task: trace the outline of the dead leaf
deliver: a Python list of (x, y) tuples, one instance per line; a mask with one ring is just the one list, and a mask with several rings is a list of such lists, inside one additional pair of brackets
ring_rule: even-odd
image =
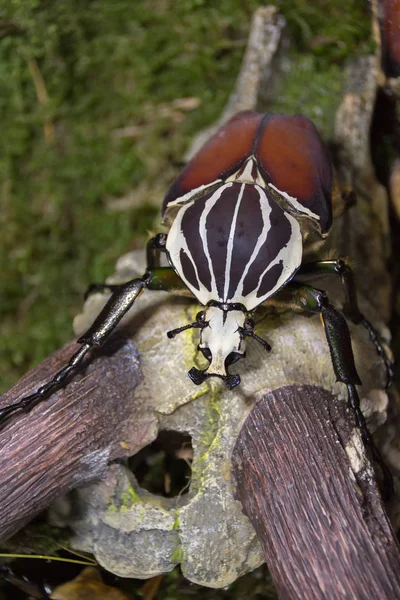
[(158, 575), (146, 581), (146, 583), (142, 586), (141, 590), (143, 594), (143, 600), (152, 600), (155, 598), (158, 591), (160, 587), (161, 582), (165, 575)]
[(93, 567), (87, 567), (74, 579), (55, 588), (50, 597), (53, 600), (132, 600), (132, 598), (116, 588), (104, 584), (101, 576), (98, 570)]

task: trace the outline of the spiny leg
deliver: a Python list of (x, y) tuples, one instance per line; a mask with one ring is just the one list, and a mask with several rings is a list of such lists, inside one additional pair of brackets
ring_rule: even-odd
[(51, 381), (42, 386), (34, 393), (24, 398), (12, 405), (7, 406), (0, 410), (0, 427), (7, 418), (18, 411), (27, 411), (31, 409), (44, 398), (52, 393), (53, 389), (56, 389), (69, 375), (76, 368), (82, 363), (84, 357), (90, 349), (90, 345), (86, 344), (81, 347), (71, 358), (65, 367), (64, 367), (55, 375)]
[(328, 275), (332, 275), (340, 277), (344, 288), (345, 296), (344, 314), (355, 324), (362, 324), (367, 330), (378, 355), (381, 357), (385, 365), (387, 381), (386, 382), (386, 388), (390, 387), (394, 376), (393, 366), (391, 361), (387, 355), (372, 324), (366, 319), (359, 309), (357, 298), (357, 294), (354, 271), (351, 268), (343, 259), (338, 259), (334, 260), (325, 260), (308, 263), (302, 265), (295, 277), (295, 281), (306, 281), (314, 277)]
[(392, 476), (373, 440), (366, 423), (365, 418), (360, 409), (360, 401), (356, 388), (361, 382), (356, 369), (349, 328), (345, 319), (339, 311), (330, 303), (326, 293), (310, 286), (292, 281), (287, 285), (285, 290), (286, 302), (292, 309), (321, 314), (326, 337), (335, 374), (338, 381), (346, 384), (348, 392), (348, 404), (355, 414), (356, 423), (361, 433), (364, 443), (371, 453), (374, 460), (379, 464), (383, 477), (383, 494), (386, 500), (393, 493), (393, 483)]
[(5, 421), (16, 412), (28, 412), (38, 403), (48, 397), (65, 383), (70, 374), (78, 369), (82, 364), (84, 358), (90, 349), (103, 345), (105, 341), (145, 287), (147, 283), (148, 275), (128, 282), (112, 295), (90, 328), (78, 341), (82, 346), (71, 358), (67, 365), (57, 372), (53, 378), (33, 393), (23, 398), (16, 403), (0, 409), (0, 427), (2, 427)]

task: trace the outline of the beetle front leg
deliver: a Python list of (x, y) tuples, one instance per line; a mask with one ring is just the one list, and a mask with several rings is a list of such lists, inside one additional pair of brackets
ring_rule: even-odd
[(345, 301), (344, 312), (354, 324), (362, 324), (367, 330), (378, 355), (382, 358), (386, 368), (387, 377), (386, 388), (390, 387), (394, 376), (394, 373), (391, 361), (387, 355), (372, 324), (364, 317), (359, 308), (357, 298), (357, 294), (354, 271), (351, 268), (343, 259), (338, 259), (334, 260), (325, 260), (308, 263), (302, 265), (295, 277), (295, 281), (306, 281), (314, 277), (328, 275), (332, 275), (340, 277), (344, 288), (345, 296)]
[(346, 384), (348, 392), (348, 405), (353, 411), (365, 445), (369, 448), (375, 461), (379, 464), (383, 475), (384, 492), (387, 497), (391, 495), (393, 488), (392, 476), (381, 455), (374, 443), (361, 410), (359, 397), (356, 388), (361, 382), (355, 364), (349, 328), (345, 319), (339, 311), (329, 303), (327, 293), (307, 285), (302, 285), (295, 282), (290, 282), (287, 287), (290, 293), (290, 305), (297, 310), (320, 314), (322, 318), (326, 337), (335, 374), (338, 381)]
[(87, 353), (93, 348), (102, 346), (124, 316), (132, 306), (144, 289), (185, 293), (186, 287), (171, 267), (160, 267), (152, 270), (147, 269), (143, 277), (134, 279), (120, 285), (115, 286), (115, 290), (101, 311), (87, 331), (76, 341), (83, 346), (72, 356), (67, 365), (57, 372), (53, 378), (32, 394), (23, 398), (16, 403), (0, 409), (0, 429), (12, 414), (19, 412), (28, 412), (37, 404), (48, 397), (54, 392), (65, 384), (68, 377), (82, 366), (83, 360)]
[(161, 253), (165, 254), (166, 250), (166, 245), (167, 235), (164, 233), (159, 233), (149, 240), (146, 247), (146, 251), (147, 265), (148, 269), (157, 268), (161, 266)]
[[(161, 266), (161, 252), (165, 252), (166, 238), (168, 237), (163, 233), (159, 233), (149, 240), (146, 247), (146, 253), (147, 269), (150, 270)], [(113, 293), (121, 289), (124, 285), (112, 284), (103, 284), (105, 283), (97, 284), (96, 283), (88, 286), (84, 296), (85, 300), (93, 293), (100, 293), (106, 291)]]
[(38, 403), (48, 397), (65, 383), (70, 374), (77, 370), (82, 364), (84, 358), (90, 349), (103, 345), (106, 340), (146, 286), (151, 278), (148, 273), (144, 277), (132, 280), (120, 286), (118, 290), (112, 295), (92, 325), (78, 341), (82, 346), (71, 358), (67, 365), (57, 372), (53, 378), (32, 394), (23, 398), (13, 405), (7, 406), (0, 410), (0, 428), (11, 415), (17, 412), (28, 412)]

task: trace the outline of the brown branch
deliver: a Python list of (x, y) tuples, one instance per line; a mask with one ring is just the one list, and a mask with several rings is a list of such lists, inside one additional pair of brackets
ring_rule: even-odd
[(377, 598), (391, 600), (400, 597), (400, 556), (398, 546), (385, 512), (374, 480), (368, 473), (368, 465), (355, 476), (351, 470), (345, 447), (349, 451), (354, 424), (343, 403), (323, 389), (311, 386), (286, 386), (266, 395), (254, 408), (243, 426), (233, 454), (233, 470), (237, 485), (237, 495), (261, 542), (280, 599)]
[[(136, 348), (129, 342), (123, 343), (120, 337), (115, 336), (100, 354), (88, 361), (87, 369), (75, 376), (67, 386), (36, 406), (29, 414), (14, 416), (0, 432), (0, 540), (8, 538), (48, 505), (54, 499), (70, 490), (102, 476), (110, 460), (124, 456), (130, 456), (152, 441), (154, 418), (146, 412), (146, 407), (134, 397), (134, 391), (141, 378)], [(49, 380), (59, 368), (65, 365), (69, 358), (76, 350), (76, 343), (70, 342), (26, 375), (8, 392), (1, 396), (0, 403), (2, 407), (16, 402), (24, 396), (34, 391), (43, 383)]]

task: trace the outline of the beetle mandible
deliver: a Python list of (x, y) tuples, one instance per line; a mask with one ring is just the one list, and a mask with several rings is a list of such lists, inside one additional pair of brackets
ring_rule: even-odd
[[(170, 226), (168, 234), (157, 234), (147, 244), (147, 268), (143, 276), (121, 285), (94, 285), (88, 290), (109, 289), (112, 295), (92, 325), (77, 342), (82, 346), (52, 379), (32, 394), (0, 410), (0, 425), (17, 411), (27, 411), (66, 382), (69, 375), (77, 369), (90, 349), (101, 346), (144, 289), (168, 291), (193, 295), (205, 308), (197, 314), (196, 321), (168, 332), (170, 338), (189, 328), (199, 328), (200, 334), (199, 349), (210, 363), (206, 369), (190, 368), (189, 377), (197, 385), (212, 377), (218, 377), (231, 389), (240, 383), (239, 375), (230, 373), (228, 367), (245, 356), (246, 338), (251, 337), (270, 351), (269, 343), (256, 335), (251, 315), (256, 308), (273, 297), (288, 307), (321, 315), (337, 381), (347, 384), (349, 404), (354, 411), (365, 442), (372, 448), (375, 457), (384, 469), (379, 453), (374, 446), (361, 411), (356, 386), (361, 383), (355, 366), (349, 330), (345, 318), (330, 304), (326, 293), (303, 282), (322, 274), (339, 276), (343, 282), (346, 299), (346, 314), (355, 323), (363, 323), (368, 330), (373, 343), (386, 364), (389, 380), (392, 375), (391, 365), (371, 325), (359, 311), (353, 272), (344, 260), (306, 261), (308, 250), (322, 244), (332, 225), (333, 173), (328, 153), (312, 122), (302, 115), (263, 114), (244, 110), (233, 117), (215, 133), (183, 170), (167, 192), (162, 209), (164, 223)], [(166, 255), (170, 267), (161, 266), (161, 254)]]

